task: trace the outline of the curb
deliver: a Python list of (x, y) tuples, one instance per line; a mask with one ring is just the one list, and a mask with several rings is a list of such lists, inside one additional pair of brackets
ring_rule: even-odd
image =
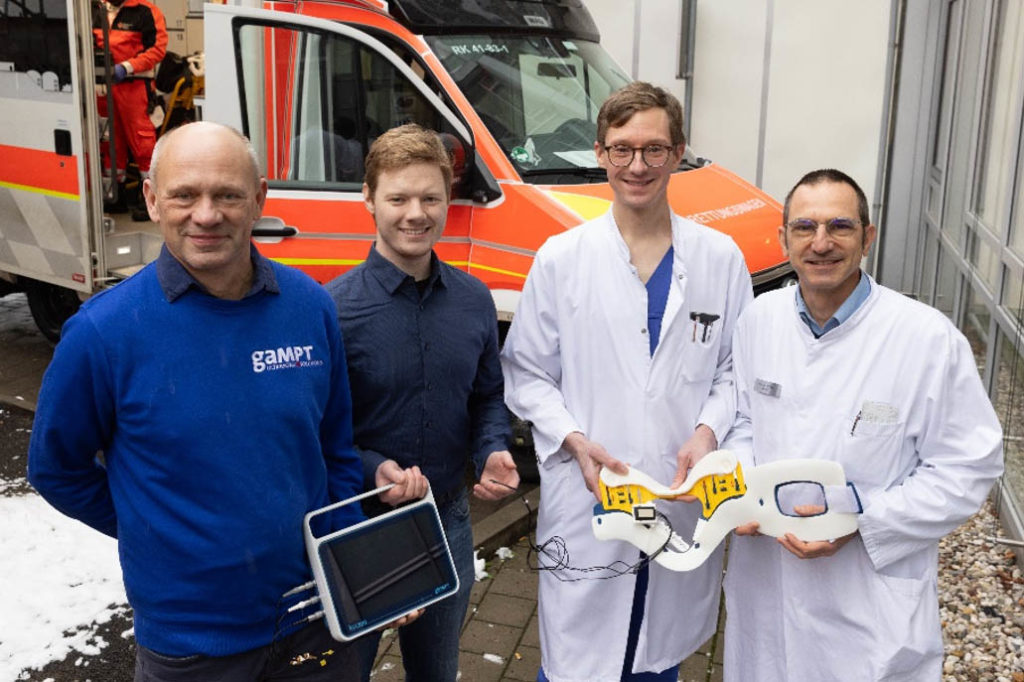
[(22, 397), (18, 396), (13, 396), (8, 394), (0, 393), (0, 406), (11, 408), (20, 409), (34, 414), (36, 410), (36, 403), (33, 401), (29, 401)]
[(525, 504), (510, 503), (472, 525), (474, 546), (482, 557), (491, 557), (499, 547), (512, 545), (529, 532), (531, 525), (535, 523), (540, 499), (540, 486), (526, 492), (523, 496), (529, 505), (529, 513)]

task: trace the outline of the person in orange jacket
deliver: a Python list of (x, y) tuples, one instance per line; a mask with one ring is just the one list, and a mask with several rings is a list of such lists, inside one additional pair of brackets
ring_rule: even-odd
[[(123, 181), (127, 164), (127, 152), (129, 148), (143, 178), (147, 178), (156, 137), (156, 132), (148, 114), (150, 80), (159, 62), (165, 57), (168, 38), (163, 13), (149, 0), (111, 0), (105, 3), (109, 28), (109, 49), (114, 66), (111, 80), (114, 84), (112, 94), (114, 106), (113, 123), (118, 180)], [(99, 116), (108, 116), (106, 96), (98, 98)], [(103, 48), (103, 31), (97, 28), (94, 32), (97, 47)], [(104, 166), (108, 165), (106, 148), (104, 150)]]

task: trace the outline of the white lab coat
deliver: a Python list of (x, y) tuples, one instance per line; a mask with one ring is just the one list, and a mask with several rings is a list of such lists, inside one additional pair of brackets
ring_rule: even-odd
[(974, 357), (964, 336), (938, 311), (872, 282), (869, 298), (845, 323), (816, 340), (797, 314), (794, 289), (766, 293), (750, 306), (737, 325), (733, 346), (738, 398), (738, 421), (724, 446), (733, 448), (747, 464), (786, 458), (821, 458), (839, 461), (859, 493), (865, 511), (859, 518), (859, 534), (829, 558), (799, 560), (767, 536), (732, 537), (726, 579), (727, 617), (724, 668), (726, 681), (781, 681), (939, 680), (943, 653), (937, 595), (937, 542), (977, 510), (1002, 470), (1001, 427), (980, 381)]
[[(647, 332), (647, 291), (630, 262), (628, 249), (610, 213), (548, 240), (536, 256), (502, 354), (507, 404), (516, 414), (531, 421), (542, 480), (537, 539), (541, 543), (556, 535), (565, 539), (570, 565), (578, 568), (635, 564), (639, 552), (626, 542), (601, 542), (592, 537), (591, 520), (595, 497), (586, 490), (579, 466), (560, 446), (567, 434), (577, 430), (604, 446), (612, 456), (636, 466), (667, 485), (675, 475), (677, 452), (699, 423), (709, 425), (721, 441), (733, 422), (735, 407), (729, 340), (740, 310), (751, 298), (751, 284), (741, 253), (729, 237), (675, 215), (672, 220), (674, 255), (671, 283), (658, 347), (651, 357)], [(618, 682), (624, 658), (635, 577), (630, 575), (609, 580), (591, 580), (611, 573), (568, 571), (540, 573), (539, 609), (543, 667), (551, 682)], [(639, 635), (635, 671), (661, 671), (679, 662), (707, 640), (715, 630), (721, 571), (720, 551), (695, 572), (677, 574), (652, 563), (644, 621)], [(699, 511), (697, 506), (678, 502), (660, 504), (681, 536), (690, 537)], [(689, 314), (706, 313), (720, 316), (704, 330)]]

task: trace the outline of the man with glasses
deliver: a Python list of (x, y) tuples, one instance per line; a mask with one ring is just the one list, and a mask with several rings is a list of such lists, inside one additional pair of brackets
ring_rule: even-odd
[(731, 542), (726, 587), (725, 680), (938, 680), (942, 672), (943, 648), (937, 600), (937, 542), (977, 510), (1002, 470), (1001, 428), (983, 387), (967, 340), (942, 313), (879, 285), (859, 268), (876, 236), (864, 193), (848, 175), (832, 169), (805, 174), (786, 198), (779, 242), (799, 277), (799, 287), (764, 294), (740, 317), (733, 341), (739, 418), (726, 443), (747, 467), (780, 459), (817, 458), (840, 462), (858, 497), (815, 494), (800, 500), (792, 513), (808, 515), (838, 504), (861, 510), (856, 533), (828, 541), (806, 542), (791, 534), (779, 539), (758, 535), (756, 522), (739, 528)]
[[(721, 570), (721, 552), (691, 573), (677, 573), (652, 564), (635, 573), (625, 570), (644, 561), (628, 543), (596, 541), (590, 527), (601, 466), (625, 473), (630, 464), (666, 483), (679, 484), (690, 467), (723, 439), (735, 416), (730, 340), (736, 318), (753, 294), (741, 252), (729, 237), (672, 213), (666, 190), (685, 148), (680, 102), (663, 90), (646, 83), (634, 83), (613, 94), (600, 109), (595, 152), (613, 190), (615, 199), (608, 214), (552, 238), (538, 251), (502, 354), (508, 406), (532, 424), (542, 488), (537, 534), (541, 542), (558, 535), (565, 541), (564, 567), (540, 573), (539, 609), (542, 667), (539, 680), (563, 681), (676, 680), (679, 664), (715, 632)], [(695, 504), (671, 504), (661, 509), (680, 536), (691, 534), (700, 511)], [(546, 551), (538, 561), (549, 567), (557, 561)]]

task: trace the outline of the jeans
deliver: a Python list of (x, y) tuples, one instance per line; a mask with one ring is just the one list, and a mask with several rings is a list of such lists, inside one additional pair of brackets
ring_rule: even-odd
[(200, 655), (181, 657), (165, 656), (139, 645), (137, 649), (134, 682), (192, 682), (199, 680), (210, 682), (275, 682), (279, 681), (324, 682), (356, 682), (358, 678), (358, 655), (354, 646), (336, 641), (332, 638), (325, 623), (321, 621), (309, 625), (278, 642), (240, 653), (219, 657)]
[[(455, 682), (458, 671), (459, 639), (475, 578), (472, 531), (469, 516), (468, 494), (463, 490), (458, 497), (438, 510), (459, 580), (459, 589), (456, 594), (428, 607), (423, 615), (411, 624), (398, 629), (399, 641), (407, 682)], [(381, 636), (378, 631), (362, 636), (356, 643), (362, 663), (362, 680), (368, 681)]]

